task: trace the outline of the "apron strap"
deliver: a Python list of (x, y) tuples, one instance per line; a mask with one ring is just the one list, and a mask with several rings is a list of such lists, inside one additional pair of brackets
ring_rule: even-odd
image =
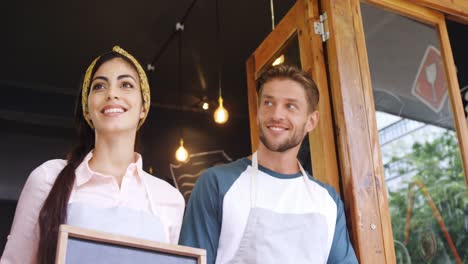
[(254, 152), (252, 156), (252, 160), (253, 174), (251, 178), (250, 196), (251, 204), (251, 208), (255, 208), (256, 206), (256, 193), (257, 195), (256, 188), (256, 180), (258, 173), (258, 161), (257, 152)]

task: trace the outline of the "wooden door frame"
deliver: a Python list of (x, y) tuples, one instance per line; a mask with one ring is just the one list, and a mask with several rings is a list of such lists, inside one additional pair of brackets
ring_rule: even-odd
[(437, 10), (445, 14), (449, 14), (455, 16), (464, 17), (466, 20), (468, 17), (468, 1), (464, 0), (413, 0), (412, 3), (428, 7), (432, 9)]
[(468, 1), (464, 0), (413, 0), (414, 3), (431, 8), (432, 9), (439, 11), (445, 14), (446, 18), (455, 21), (459, 23), (468, 24)]
[(314, 34), (313, 22), (319, 21), (319, 17), (318, 0), (298, 0), (276, 27), (265, 39), (249, 58), (246, 63), (248, 94), (249, 114), (252, 149), (253, 152), (257, 149), (259, 139), (257, 123), (257, 97), (255, 80), (257, 79), (259, 73), (267, 63), (271, 63), (272, 59), (279, 53), (292, 37), (297, 36), (299, 44), (301, 65), (306, 72), (310, 73), (318, 87), (320, 95), (320, 100), (318, 106), (318, 110), (320, 114), (320, 120), (316, 128), (309, 133), (309, 138), (313, 175), (319, 180), (332, 186), (340, 193), (340, 186), (336, 148), (334, 139), (333, 124), (327, 76), (323, 51), (323, 44), (319, 35)]
[[(328, 13), (328, 26), (330, 33), (330, 40), (326, 43), (330, 78), (330, 91), (332, 98), (340, 163), (340, 171), (345, 202), (348, 212), (351, 235), (360, 263), (396, 263), (391, 223), (379, 144), (373, 96), (362, 19), (360, 11), (360, 0), (321, 0), (322, 11)], [(441, 42), (441, 51), (445, 66), (453, 115), (459, 141), (466, 182), (468, 182), (468, 130), (464, 116), (463, 107), (451, 49), (443, 14), (427, 7), (429, 7), (454, 15), (464, 17), (468, 16), (468, 3), (455, 0), (415, 0), (411, 2), (407, 0), (369, 0), (365, 2), (383, 7), (434, 26)]]

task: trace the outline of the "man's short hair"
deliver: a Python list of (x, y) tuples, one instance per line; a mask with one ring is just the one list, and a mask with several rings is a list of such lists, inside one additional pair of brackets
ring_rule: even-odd
[(297, 67), (292, 65), (281, 64), (276, 66), (271, 66), (262, 71), (259, 77), (256, 82), (257, 93), (258, 93), (260, 99), (262, 91), (264, 84), (272, 80), (277, 79), (287, 79), (295, 81), (301, 85), (304, 89), (307, 96), (307, 100), (310, 112), (317, 110), (317, 106), (319, 101), (319, 92), (317, 87), (315, 83), (307, 72), (303, 71)]

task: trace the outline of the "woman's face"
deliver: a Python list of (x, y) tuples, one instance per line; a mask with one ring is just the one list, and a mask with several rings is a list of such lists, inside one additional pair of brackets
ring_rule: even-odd
[(102, 64), (97, 70), (92, 78), (88, 100), (88, 114), (97, 132), (101, 132), (110, 133), (137, 130), (140, 119), (145, 118), (145, 113), (143, 105), (139, 77), (137, 71), (127, 62), (120, 58), (114, 58)]

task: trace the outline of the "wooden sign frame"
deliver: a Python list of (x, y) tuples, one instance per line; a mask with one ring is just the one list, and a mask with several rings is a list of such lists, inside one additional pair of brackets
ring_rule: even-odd
[(66, 264), (67, 249), (68, 243), (70, 238), (76, 238), (82, 240), (86, 240), (91, 242), (95, 242), (129, 248), (132, 248), (136, 250), (147, 250), (161, 253), (173, 256), (191, 257), (197, 259), (197, 264), (206, 264), (206, 250), (184, 246), (170, 244), (136, 238), (120, 235), (92, 230), (82, 228), (68, 225), (61, 225), (59, 229), (59, 233), (57, 245), (56, 264)]

